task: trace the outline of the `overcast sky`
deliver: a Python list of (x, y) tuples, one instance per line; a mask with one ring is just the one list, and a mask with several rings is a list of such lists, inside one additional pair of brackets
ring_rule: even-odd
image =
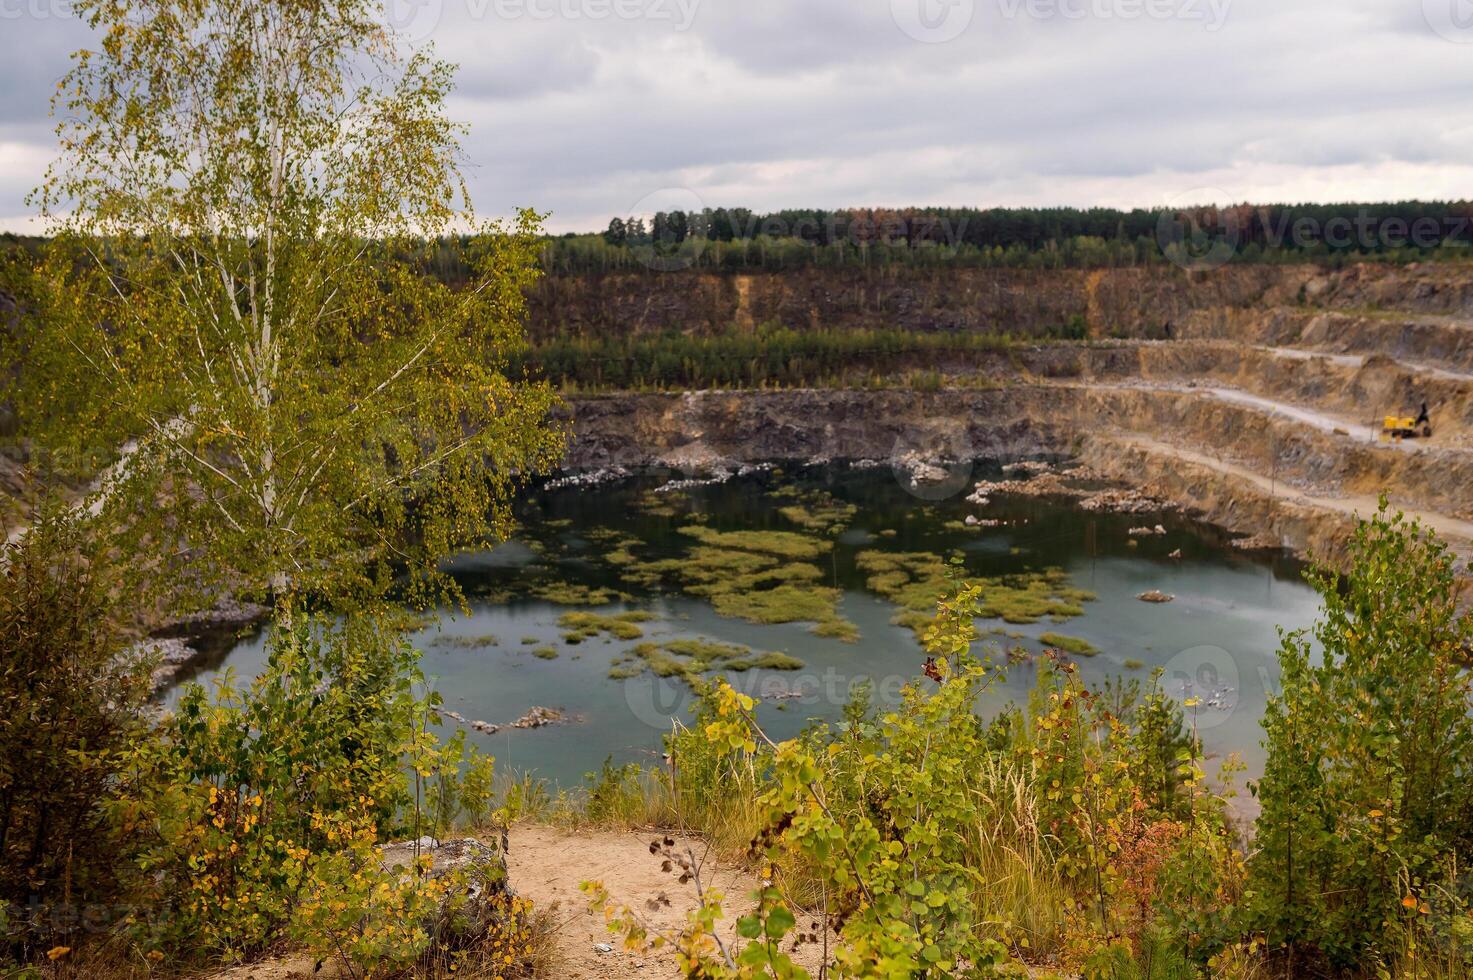
[[(522, 204), (551, 212), (554, 231), (601, 229), (611, 216), (680, 207), (1108, 205), (1125, 207), (1194, 202), (1473, 198), (1473, 0), (387, 0), (386, 15), (461, 67), (452, 113), (469, 124), (468, 171), (478, 212), (496, 216)], [(30, 229), (24, 197), (40, 178), (54, 146), (47, 103), (74, 50), (95, 42), (58, 0), (0, 0), (0, 229)]]

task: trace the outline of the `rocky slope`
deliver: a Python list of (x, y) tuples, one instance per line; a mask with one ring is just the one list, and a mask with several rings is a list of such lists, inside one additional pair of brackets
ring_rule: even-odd
[(699, 271), (548, 275), (529, 292), (529, 330), (535, 338), (557, 333), (612, 335), (656, 333), (672, 330), (699, 333), (771, 323), (798, 329), (879, 327), (931, 331), (1008, 332), (1020, 337), (1039, 336), (1079, 315), (1095, 336), (1160, 337), (1169, 324), (1174, 335), (1220, 333), (1223, 322), (1257, 321), (1270, 311), (1293, 310), (1300, 318), (1322, 312), (1356, 316), (1392, 309), (1411, 316), (1473, 316), (1473, 284), (1462, 267), (1443, 263), (1405, 266), (1358, 265), (1331, 272), (1312, 265), (1241, 265), (1191, 273), (1167, 264), (1146, 268), (1086, 270), (1035, 270), (892, 266), (880, 268), (808, 268), (779, 272), (725, 273)]

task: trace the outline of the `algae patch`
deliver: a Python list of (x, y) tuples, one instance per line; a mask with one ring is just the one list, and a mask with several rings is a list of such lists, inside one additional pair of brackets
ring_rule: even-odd
[(1052, 632), (1045, 632), (1040, 635), (1039, 641), (1047, 646), (1059, 649), (1079, 656), (1092, 657), (1100, 652), (1098, 648), (1084, 639)]
[(859, 638), (858, 629), (837, 614), (841, 590), (820, 584), (825, 573), (812, 561), (831, 554), (834, 543), (814, 536), (786, 531), (722, 531), (699, 525), (682, 526), (680, 533), (699, 542), (686, 557), (647, 562), (628, 573), (629, 580), (653, 587), (664, 581), (672, 581), (687, 594), (707, 598), (718, 615), (763, 624), (813, 622), (815, 632), (853, 642)]
[(743, 672), (754, 669), (782, 670), (787, 671), (802, 669), (803, 661), (779, 652), (755, 652), (749, 647), (698, 639), (676, 639), (661, 643), (645, 642), (637, 645), (613, 661), (609, 674), (613, 679), (627, 679), (648, 671), (660, 677), (670, 678), (677, 677), (698, 688), (703, 681), (702, 674), (715, 671)]
[(631, 640), (643, 637), (643, 630), (638, 624), (654, 619), (654, 614), (641, 610), (632, 610), (626, 612), (608, 615), (579, 611), (566, 612), (559, 617), (558, 624), (563, 631), (563, 640), (570, 644), (576, 644), (603, 634), (622, 640)]
[[(867, 587), (900, 607), (892, 621), (915, 631), (918, 636), (931, 621), (937, 601), (954, 588), (954, 567), (937, 554), (893, 552), (870, 550), (855, 556), (858, 567), (867, 574)], [(1011, 624), (1034, 624), (1046, 616), (1058, 623), (1083, 614), (1082, 602), (1094, 600), (1095, 594), (1070, 586), (1068, 574), (1061, 569), (1054, 568), (1033, 572), (1024, 572), (970, 580), (982, 586), (982, 595), (977, 611), (978, 618), (999, 619)]]

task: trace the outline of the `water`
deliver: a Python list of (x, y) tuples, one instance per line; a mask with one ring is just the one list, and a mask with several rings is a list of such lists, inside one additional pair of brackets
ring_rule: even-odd
[[(690, 692), (683, 683), (649, 675), (618, 681), (608, 677), (612, 659), (640, 642), (700, 638), (790, 654), (806, 663), (800, 672), (755, 670), (731, 676), (736, 685), (757, 695), (801, 691), (802, 698), (765, 700), (758, 715), (774, 738), (794, 734), (812, 719), (836, 719), (851, 683), (871, 678), (878, 701), (895, 701), (900, 684), (918, 675), (924, 657), (911, 630), (890, 623), (896, 607), (868, 589), (854, 556), (865, 549), (959, 555), (969, 575), (986, 576), (1062, 567), (1076, 586), (1097, 594), (1077, 619), (1022, 625), (980, 620), (984, 635), (995, 627), (1020, 636), (986, 635), (978, 648), (1040, 650), (1039, 634), (1051, 631), (1085, 639), (1101, 652), (1076, 659), (1083, 679), (1096, 683), (1114, 675), (1145, 680), (1152, 667), (1163, 666), (1168, 694), (1204, 701), (1188, 713), (1211, 755), (1240, 754), (1251, 777), (1262, 770), (1260, 727), (1266, 690), (1276, 689), (1277, 629), (1311, 624), (1319, 608), (1318, 596), (1301, 581), (1301, 565), (1287, 557), (1249, 557), (1230, 550), (1219, 532), (1179, 516), (1094, 514), (1060, 502), (998, 496), (984, 509), (964, 502), (962, 493), (930, 500), (908, 490), (888, 469), (813, 468), (751, 475), (674, 494), (649, 494), (666, 477), (653, 474), (588, 490), (565, 489), (533, 494), (521, 503), (524, 536), (486, 552), (460, 557), (449, 566), (470, 596), (471, 614), (452, 613), (416, 636), (426, 674), (449, 708), (471, 719), (508, 723), (535, 705), (561, 708), (578, 718), (566, 726), (468, 735), (507, 769), (528, 771), (570, 786), (611, 757), (615, 763), (657, 761), (672, 718), (684, 718)], [(716, 529), (799, 530), (777, 513), (788, 489), (824, 492), (857, 507), (830, 554), (819, 560), (827, 583), (843, 590), (839, 613), (863, 632), (858, 644), (816, 636), (803, 624), (761, 625), (718, 616), (705, 599), (630, 585), (620, 569), (601, 560), (613, 533), (636, 537), (641, 558), (684, 556), (693, 542), (677, 530), (696, 517)], [(590, 639), (574, 647), (565, 643), (556, 620), (571, 608), (525, 596), (529, 583), (551, 579), (630, 592), (631, 600), (593, 608), (599, 615), (637, 608), (654, 613), (640, 640)], [(226, 666), (249, 678), (264, 662), (264, 637), (258, 634), (239, 641), (193, 677), (207, 682)], [(1025, 698), (1036, 677), (1033, 663), (1015, 663), (984, 698), (983, 711)], [(965, 531), (955, 524), (970, 513), (1003, 521), (1007, 526)], [(1153, 588), (1177, 596), (1170, 604), (1147, 604), (1135, 596)], [(1132, 539), (1129, 529), (1160, 522), (1168, 533)], [(557, 659), (540, 659), (531, 652), (546, 646), (558, 650)]]

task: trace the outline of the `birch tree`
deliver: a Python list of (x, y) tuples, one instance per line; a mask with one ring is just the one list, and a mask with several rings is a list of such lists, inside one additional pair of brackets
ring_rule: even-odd
[[(79, 51), (53, 102), (61, 153), (33, 198), (56, 236), (39, 276), (39, 306), (19, 339), (21, 425), (44, 447), (73, 460), (112, 454), (94, 506), (126, 515), (145, 548), (204, 588), (316, 594), (338, 600), (378, 591), (406, 569), (427, 573), (444, 554), (507, 530), (509, 497), (520, 477), (555, 460), (560, 437), (546, 422), (555, 398), (548, 389), (505, 377), (506, 354), (521, 342), (522, 291), (534, 275), (539, 215), (525, 210), (508, 223), (478, 223), (460, 173), (459, 127), (446, 114), (453, 70), (427, 50), (414, 50), (377, 20), (378, 5), (360, 0), (82, 0), (73, 7), (101, 38), (98, 49)], [(452, 290), (431, 276), (429, 260), (442, 237), (463, 253), (472, 281)]]

